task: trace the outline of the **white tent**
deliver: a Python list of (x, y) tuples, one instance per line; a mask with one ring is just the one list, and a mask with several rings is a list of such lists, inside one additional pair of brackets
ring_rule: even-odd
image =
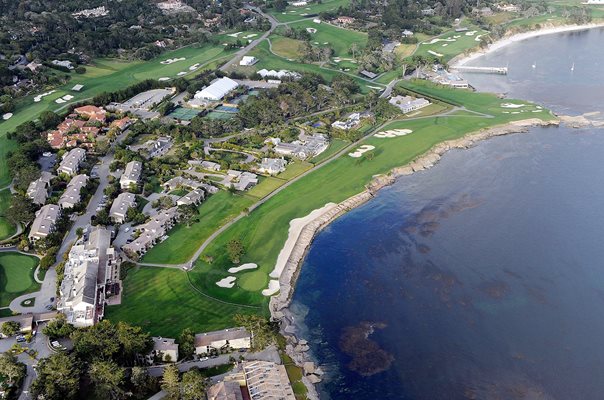
[(237, 87), (238, 87), (238, 83), (228, 77), (224, 77), (215, 81), (210, 85), (202, 90), (196, 93), (194, 97), (195, 99), (218, 100), (222, 99), (224, 96)]

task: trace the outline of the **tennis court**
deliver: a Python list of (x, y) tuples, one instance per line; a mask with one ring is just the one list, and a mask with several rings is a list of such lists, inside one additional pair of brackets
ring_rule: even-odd
[(191, 120), (200, 113), (200, 111), (181, 107), (178, 107), (172, 112), (167, 116), (174, 119), (190, 121)]
[(236, 113), (238, 112), (238, 108), (234, 107), (231, 107), (222, 105), (218, 107), (214, 110), (228, 113)]
[(211, 119), (218, 120), (218, 119), (223, 120), (231, 119), (235, 114), (234, 113), (230, 113), (222, 112), (212, 111), (205, 116), (205, 118)]

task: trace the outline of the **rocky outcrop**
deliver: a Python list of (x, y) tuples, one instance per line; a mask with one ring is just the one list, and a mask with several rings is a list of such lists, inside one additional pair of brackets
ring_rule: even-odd
[(572, 128), (581, 129), (579, 128), (595, 127), (597, 128), (604, 127), (604, 120), (598, 117), (600, 113), (589, 113), (578, 116), (561, 116), (559, 117), (562, 123)]

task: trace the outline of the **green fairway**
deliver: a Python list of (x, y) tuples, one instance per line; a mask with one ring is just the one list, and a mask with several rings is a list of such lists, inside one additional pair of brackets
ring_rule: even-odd
[(289, 28), (300, 29), (312, 28), (318, 31), (311, 34), (311, 43), (320, 47), (331, 47), (334, 51), (334, 57), (352, 57), (347, 53), (353, 43), (356, 43), (361, 50), (367, 44), (367, 34), (362, 32), (346, 29), (336, 27), (325, 23), (317, 24), (310, 20), (289, 24)]
[(106, 308), (106, 318), (114, 322), (125, 321), (142, 327), (153, 335), (172, 337), (177, 337), (184, 328), (190, 328), (195, 332), (200, 332), (232, 327), (234, 323), (232, 319), (235, 314), (256, 313), (263, 312), (257, 308), (247, 308), (226, 304), (201, 295), (190, 286), (186, 273), (177, 269), (163, 268), (140, 267), (129, 271), (124, 283), (124, 292), (122, 296), (122, 304), (118, 306), (110, 306)]
[(309, 15), (319, 14), (320, 12), (334, 11), (341, 7), (349, 6), (350, 0), (325, 0), (318, 3), (316, 2), (310, 3), (306, 6), (296, 7), (292, 6), (288, 6), (285, 11), (281, 12), (274, 10), (274, 9), (268, 12), (275, 17), (280, 22), (289, 22), (298, 20), (304, 18), (308, 18)]
[(419, 44), (415, 55), (442, 57), (445, 61), (449, 61), (454, 57), (480, 45), (480, 38), (488, 34), (488, 32), (476, 27), (468, 27), (469, 31), (465, 32), (455, 32), (455, 30), (451, 30), (443, 34), (436, 38), (429, 39)]
[(16, 227), (11, 224), (4, 216), (6, 211), (10, 207), (10, 202), (11, 194), (9, 188), (4, 190), (0, 191), (0, 240), (4, 239), (13, 235), (16, 231)]
[(36, 257), (25, 255), (15, 252), (4, 252), (0, 254), (0, 307), (8, 306), (12, 300), (21, 295), (39, 290), (41, 286), (34, 280), (34, 273), (39, 261)]
[(272, 35), (270, 38), (272, 51), (281, 57), (291, 59), (298, 59), (302, 56), (302, 52), (300, 50), (304, 42), (300, 40), (293, 39), (277, 35)]
[(337, 139), (332, 139), (330, 144), (328, 148), (322, 153), (315, 157), (310, 160), (313, 164), (318, 164), (329, 158), (341, 150), (346, 146), (351, 143), (348, 141), (336, 138)]

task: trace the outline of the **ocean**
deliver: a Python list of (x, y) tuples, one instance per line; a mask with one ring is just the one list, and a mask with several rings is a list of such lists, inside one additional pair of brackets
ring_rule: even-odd
[[(318, 388), (323, 399), (572, 399), (593, 400), (604, 398), (604, 163), (604, 130), (562, 128), (534, 128), (527, 133), (494, 138), (468, 150), (449, 151), (435, 168), (396, 180), (395, 184), (380, 191), (373, 200), (339, 218), (316, 237), (304, 261), (291, 306), (301, 336), (309, 341), (312, 355), (327, 373)], [(508, 76), (466, 74), (474, 88), (538, 102), (560, 114), (573, 115), (604, 110), (604, 29), (537, 37), (511, 45), (474, 61), (470, 65), (509, 66)]]

